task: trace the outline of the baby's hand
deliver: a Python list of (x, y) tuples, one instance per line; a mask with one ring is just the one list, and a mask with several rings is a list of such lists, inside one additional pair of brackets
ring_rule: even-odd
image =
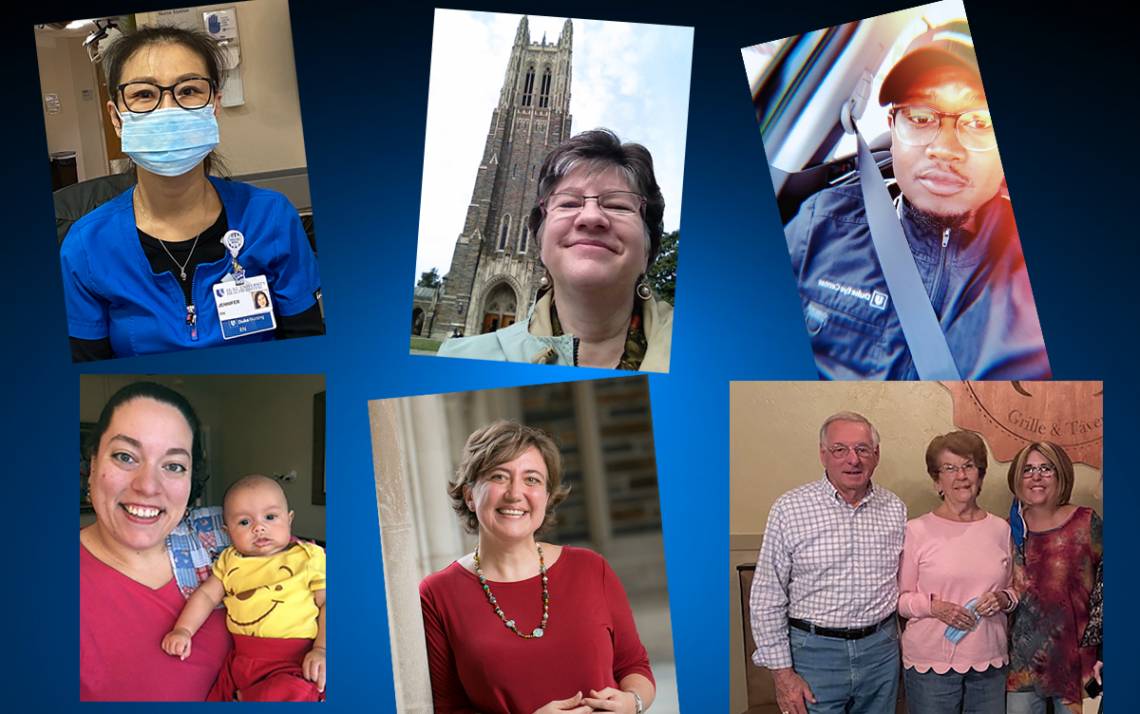
[(316, 683), (318, 690), (323, 693), (325, 689), (326, 677), (326, 653), (324, 647), (314, 646), (304, 657), (302, 665), (302, 670), (306, 679)]
[(176, 628), (164, 636), (161, 645), (162, 649), (168, 654), (174, 656), (179, 656), (181, 660), (185, 660), (190, 656), (191, 650), (192, 638), (189, 632), (183, 628)]

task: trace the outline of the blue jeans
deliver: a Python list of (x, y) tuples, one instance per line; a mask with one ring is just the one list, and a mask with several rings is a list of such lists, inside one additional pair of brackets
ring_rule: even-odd
[(904, 676), (906, 690), (907, 708), (909, 714), (1006, 714), (1006, 668), (991, 667), (981, 672), (972, 670), (960, 674), (951, 669), (944, 674), (939, 674), (932, 670), (922, 673), (912, 668), (905, 669)]
[(900, 662), (899, 651), (899, 636), (896, 623), (892, 620), (874, 633), (862, 639), (850, 640), (820, 636), (792, 628), (789, 634), (794, 670), (808, 683), (818, 703), (807, 705), (808, 714), (885, 714), (894, 712), (897, 700)]
[(1065, 706), (1063, 700), (1059, 697), (1049, 697), (1043, 696), (1033, 691), (1024, 691), (1020, 692), (1008, 692), (1006, 696), (1006, 714), (1047, 714), (1046, 704), (1052, 698), (1054, 714), (1068, 714), (1069, 710)]

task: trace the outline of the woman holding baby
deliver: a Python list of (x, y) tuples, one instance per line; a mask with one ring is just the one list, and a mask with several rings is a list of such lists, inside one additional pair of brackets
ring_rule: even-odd
[[(289, 527), (293, 515), (277, 482), (263, 476), (247, 476), (229, 488), (225, 521), (220, 508), (188, 508), (201, 492), (207, 476), (199, 419), (184, 396), (158, 383), (137, 382), (118, 390), (105, 405), (85, 447), (88, 493), (97, 520), (80, 532), (80, 699), (86, 701), (202, 701), (207, 699), (314, 700), (324, 698), (324, 554), (317, 546), (292, 539)], [(231, 600), (257, 606), (262, 589), (289, 603), (251, 623), (233, 607)], [(217, 584), (219, 569), (228, 584), (225, 610), (214, 607), (222, 596), (195, 610)], [(292, 663), (277, 656), (267, 664), (263, 656), (251, 670), (248, 653), (279, 652), (284, 646), (297, 649)], [(184, 647), (173, 653), (163, 640), (181, 629), (188, 634)], [(270, 569), (272, 582), (257, 580)], [(258, 679), (241, 678), (254, 670)], [(233, 578), (241, 570), (243, 585)]]

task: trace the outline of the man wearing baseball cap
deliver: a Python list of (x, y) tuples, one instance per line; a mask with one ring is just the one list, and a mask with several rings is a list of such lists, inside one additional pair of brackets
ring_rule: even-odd
[[(887, 108), (894, 176), (901, 193), (893, 209), (905, 237), (896, 251), (909, 251), (937, 322), (958, 372), (963, 379), (1032, 379), (1052, 376), (1005, 183), (992, 122), (968, 26), (964, 20), (933, 27), (915, 39), (883, 80), (878, 102)], [(892, 294), (882, 269), (882, 245), (874, 242), (860, 185), (826, 188), (807, 199), (785, 229), (819, 373), (826, 378), (916, 379), (920, 376), (895, 309), (900, 300), (922, 300), (922, 296)]]

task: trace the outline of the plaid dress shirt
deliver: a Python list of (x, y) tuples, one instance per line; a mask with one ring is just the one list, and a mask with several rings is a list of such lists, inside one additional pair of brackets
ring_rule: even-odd
[(897, 496), (883, 487), (872, 485), (867, 495), (854, 507), (845, 502), (826, 476), (821, 479), (792, 490), (778, 498), (770, 512), (750, 593), (751, 624), (757, 648), (753, 656), (754, 664), (771, 669), (792, 667), (788, 630), (790, 618), (803, 619), (823, 628), (860, 628), (880, 622), (896, 610), (898, 599), (897, 577), (906, 521), (906, 507)]

